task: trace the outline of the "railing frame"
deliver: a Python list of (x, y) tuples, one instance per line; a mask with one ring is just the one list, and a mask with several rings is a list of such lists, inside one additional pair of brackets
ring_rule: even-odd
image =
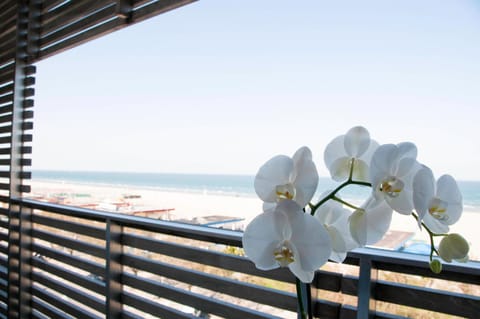
[[(140, 217), (92, 210), (42, 202), (20, 198), (12, 198), (10, 207), (16, 207), (25, 212), (35, 209), (54, 213), (67, 214), (72, 217), (86, 218), (93, 221), (100, 221), (106, 223), (105, 235), (106, 251), (106, 269), (105, 273), (106, 293), (106, 307), (105, 312), (107, 318), (117, 318), (123, 313), (122, 297), (122, 235), (124, 227), (133, 227), (144, 230), (160, 232), (166, 234), (176, 235), (186, 238), (233, 246), (241, 247), (241, 233), (227, 230), (156, 220)], [(358, 299), (356, 314), (356, 319), (373, 318), (377, 315), (374, 308), (374, 302), (377, 270), (395, 270), (406, 273), (414, 272), (436, 278), (451, 279), (461, 282), (475, 284), (480, 283), (480, 264), (473, 262), (465, 264), (445, 264), (442, 273), (437, 275), (431, 273), (428, 267), (428, 256), (420, 256), (366, 248), (355, 250), (349, 254), (345, 263), (360, 266), (359, 278), (356, 292)], [(21, 233), (29, 229), (31, 214), (20, 214), (21, 226), (27, 226)], [(30, 315), (28, 304), (20, 308), (20, 315), (26, 317)], [(25, 285), (30, 281), (26, 278)], [(28, 285), (23, 288), (28, 290)], [(480, 299), (478, 310), (480, 311)]]

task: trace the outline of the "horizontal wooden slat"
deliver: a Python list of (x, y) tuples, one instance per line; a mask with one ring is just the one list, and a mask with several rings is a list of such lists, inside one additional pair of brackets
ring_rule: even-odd
[(182, 319), (192, 319), (192, 315), (188, 314), (172, 308), (156, 303), (148, 299), (126, 292), (124, 292), (121, 299), (124, 304), (144, 312), (149, 313), (153, 315), (161, 318)]
[(69, 2), (64, 5), (57, 10), (52, 11), (46, 13), (42, 15), (42, 27), (40, 31), (42, 37), (43, 36), (55, 30), (55, 29), (63, 27), (69, 24), (98, 10), (107, 5), (111, 1), (101, 0), (91, 0), (87, 1), (75, 1)]
[[(33, 296), (32, 299), (32, 305), (33, 311), (37, 311), (44, 315), (48, 318), (58, 318), (58, 319), (62, 318), (71, 319), (71, 316), (68, 315), (63, 311), (52, 306), (35, 296)], [(34, 312), (34, 317), (36, 317), (35, 314)]]
[(13, 93), (11, 94), (4, 95), (0, 97), (0, 104), (5, 104), (13, 101)]
[(33, 229), (32, 234), (33, 237), (47, 241), (61, 246), (75, 250), (94, 256), (101, 258), (105, 257), (105, 251), (103, 247), (89, 243), (79, 241), (74, 239), (59, 235), (46, 231), (38, 229)]
[(13, 92), (13, 86), (14, 88), (13, 82), (11, 83), (6, 85), (0, 86), (0, 95), (3, 95)]
[(7, 125), (5, 126), (0, 126), (0, 134), (7, 133), (11, 132), (12, 128), (11, 125)]
[(425, 309), (437, 312), (460, 316), (470, 318), (474, 318), (480, 314), (480, 297), (475, 297), (467, 295), (449, 292), (428, 288), (418, 287), (402, 284), (382, 281), (378, 281), (375, 286), (375, 299), (378, 300), (418, 308)]
[(0, 123), (8, 123), (12, 121), (13, 114), (12, 116), (11, 112), (10, 114), (6, 114), (0, 115)]
[[(22, 154), (31, 154), (32, 152), (32, 147), (30, 146), (21, 146), (19, 149), (19, 153)], [(0, 146), (0, 155), (7, 155), (11, 153), (11, 149), (9, 148), (1, 148)]]
[(84, 291), (79, 290), (70, 285), (66, 282), (60, 282), (60, 281), (47, 276), (46, 274), (36, 272), (32, 272), (32, 280), (57, 292), (61, 295), (67, 296), (79, 303), (102, 313), (105, 313), (104, 301)]
[(259, 270), (254, 266), (252, 262), (244, 257), (229, 255), (207, 250), (178, 244), (155, 240), (144, 237), (126, 233), (123, 236), (122, 240), (125, 245), (131, 246), (140, 249), (162, 254), (181, 259), (200, 263), (211, 266), (221, 267), (224, 269), (267, 278), (291, 283), (295, 283), (295, 279), (289, 271), (281, 268), (270, 271), (265, 271)]
[(2, 65), (11, 63), (13, 61), (15, 54), (15, 47), (12, 47), (14, 48), (8, 50), (2, 51), (0, 51), (0, 66)]
[[(16, 9), (14, 5), (10, 10), (14, 10), (13, 11), (1, 11), (0, 18), (2, 22), (2, 24), (0, 28), (0, 37), (4, 37), (10, 34), (15, 34), (15, 27), (17, 24), (16, 18), (15, 13), (16, 15)], [(9, 14), (13, 14), (11, 13), (15, 14), (9, 16)]]
[(121, 19), (115, 18), (115, 19), (96, 26), (92, 28), (77, 34), (63, 41), (54, 44), (50, 46), (45, 49), (41, 49), (39, 55), (39, 59), (44, 59), (53, 55), (59, 53), (100, 37), (104, 35), (112, 32), (122, 27), (123, 22)]
[[(15, 52), (14, 50), (16, 46), (16, 40), (15, 33), (11, 33), (13, 34), (5, 34), (4, 36), (0, 37), (1, 42), (0, 43), (0, 55), (4, 58), (5, 58), (10, 55), (12, 58), (14, 55), (8, 52)], [(6, 82), (6, 78), (2, 77), (0, 83), (2, 84)], [(6, 73), (0, 73), (0, 74), (4, 75)], [(15, 23), (13, 23), (13, 26), (15, 26)]]
[(43, 257), (35, 256), (32, 259), (32, 265), (37, 268), (44, 271), (52, 274), (65, 280), (73, 283), (83, 287), (91, 291), (101, 295), (105, 295), (105, 283), (96, 279), (92, 277), (86, 277), (72, 271), (59, 266), (50, 262)]
[(14, 73), (14, 64), (10, 64), (5, 67), (0, 69), (0, 85), (1, 85), (7, 82), (13, 81)]
[(50, 258), (68, 265), (71, 265), (75, 267), (83, 270), (97, 276), (103, 276), (105, 271), (103, 265), (90, 260), (83, 259), (58, 250), (52, 249), (36, 243), (33, 243), (32, 248), (33, 252), (46, 257)]
[(67, 231), (77, 234), (91, 237), (99, 239), (105, 239), (105, 228), (95, 227), (91, 225), (76, 223), (61, 219), (34, 214), (32, 217), (32, 222), (42, 225), (48, 226)]
[(143, 279), (127, 273), (123, 275), (124, 284), (146, 291), (155, 291), (157, 296), (174, 301), (182, 301), (182, 304), (188, 305), (196, 309), (202, 310), (208, 313), (233, 319), (240, 319), (249, 318), (253, 319), (278, 318), (278, 317), (259, 312), (254, 310), (238, 306), (222, 301), (174, 287), (166, 285), (147, 279)]
[(31, 187), (30, 185), (26, 185), (20, 184), (21, 185), (17, 185), (17, 188), (18, 192), (23, 193), (30, 193), (31, 191)]
[(31, 77), (26, 77), (23, 81), (23, 85), (27, 87), (29, 86), (33, 86), (36, 82), (35, 77), (33, 77), (29, 76)]
[(100, 23), (114, 17), (115, 13), (116, 4), (111, 4), (113, 5), (108, 5), (100, 10), (88, 16), (85, 16), (81, 19), (63, 28), (56, 30), (45, 36), (40, 39), (40, 47), (44, 48), (54, 43), (62, 40), (75, 34), (80, 33), (84, 30)]
[(48, 11), (56, 9), (55, 7), (57, 7), (64, 2), (66, 1), (64, 0), (44, 0), (42, 4), (42, 12), (44, 13)]
[(85, 318), (98, 319), (97, 317), (88, 313), (83, 309), (61, 298), (60, 299), (58, 295), (54, 295), (48, 292), (48, 291), (37, 285), (32, 285), (32, 292), (33, 296), (40, 299), (53, 306), (65, 313), (72, 315), (66, 318), (71, 318), (71, 316), (78, 318)]
[(230, 279), (185, 268), (147, 259), (142, 257), (136, 257), (132, 255), (126, 254), (123, 257), (123, 262), (131, 267), (148, 272), (163, 276), (189, 284), (212, 290), (242, 299), (245, 299), (272, 306), (292, 311), (296, 311), (297, 303), (296, 295), (272, 289), (262, 287)]
[(13, 108), (13, 104), (10, 104), (6, 105), (0, 106), (0, 114), (4, 114), (12, 112)]
[(161, 1), (156, 1), (151, 3), (133, 11), (132, 16), (132, 20), (137, 23), (158, 15), (178, 8), (185, 5), (186, 5), (194, 2), (198, 0), (165, 0)]

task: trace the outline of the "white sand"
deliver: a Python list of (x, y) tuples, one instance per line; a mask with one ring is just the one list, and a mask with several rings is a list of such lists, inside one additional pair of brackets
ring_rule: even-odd
[[(205, 193), (174, 192), (120, 187), (85, 185), (69, 183), (41, 182), (32, 181), (32, 195), (40, 194), (44, 196), (61, 193), (72, 194), (90, 194), (92, 197), (84, 197), (66, 198), (77, 203), (99, 202), (110, 203), (121, 201), (124, 194), (132, 194), (141, 195), (139, 199), (127, 199), (133, 206), (134, 210), (167, 209), (174, 209), (169, 213), (171, 219), (191, 219), (197, 217), (217, 215), (242, 218), (247, 222), (253, 218), (262, 211), (262, 203), (257, 197), (239, 197)], [(451, 227), (451, 232), (461, 233), (471, 245), (470, 256), (476, 260), (480, 260), (480, 237), (478, 228), (480, 227), (480, 213), (464, 211), (461, 220)], [(428, 236), (425, 231), (420, 232), (414, 219), (410, 216), (406, 216), (394, 213), (391, 229), (416, 233), (412, 239), (428, 241)]]

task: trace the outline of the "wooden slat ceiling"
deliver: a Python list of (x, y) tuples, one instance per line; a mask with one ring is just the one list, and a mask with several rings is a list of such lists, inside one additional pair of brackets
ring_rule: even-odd
[[(29, 43), (29, 62), (35, 62), (83, 43), (127, 26), (196, 1), (197, 0), (159, 0), (155, 1), (135, 0), (130, 1), (120, 0), (116, 1), (106, 0), (51, 0), (37, 1), (31, 0), (28, 5), (29, 9), (29, 24), (33, 21), (35, 36)], [(15, 39), (18, 10), (18, 5), (22, 1), (3, 1), (0, 5), (0, 67), (14, 57), (16, 43)]]

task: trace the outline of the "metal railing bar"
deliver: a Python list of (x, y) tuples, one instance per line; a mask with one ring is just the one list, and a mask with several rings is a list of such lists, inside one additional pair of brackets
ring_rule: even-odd
[(104, 247), (103, 247), (89, 243), (83, 242), (76, 240), (63, 236), (57, 235), (47, 231), (36, 229), (34, 228), (32, 231), (32, 237), (46, 241), (52, 243), (81, 252), (97, 257), (101, 258), (105, 258), (105, 251)]
[(61, 220), (46, 216), (41, 216), (37, 214), (33, 214), (32, 218), (32, 222), (43, 225), (53, 227), (74, 233), (95, 238), (101, 240), (105, 239), (105, 230), (106, 229), (85, 224), (71, 222), (63, 219)]
[(37, 268), (44, 271), (83, 287), (93, 292), (101, 295), (105, 295), (105, 282), (86, 276), (79, 274), (48, 262), (37, 257), (32, 257), (32, 265)]
[(124, 262), (130, 266), (152, 273), (196, 286), (222, 293), (239, 298), (244, 299), (296, 312), (297, 304), (296, 294), (289, 293), (239, 281), (220, 276), (209, 274), (194, 270), (172, 265), (157, 261), (153, 261), (143, 257), (137, 257), (130, 255), (124, 255)]
[[(73, 318), (73, 317), (66, 314), (65, 312), (55, 308), (33, 295), (32, 300), (32, 306), (33, 310), (32, 313), (34, 318), (38, 317), (39, 318), (69, 318), (67, 319)], [(37, 317), (36, 313), (40, 314)]]
[(156, 220), (148, 218), (129, 215), (116, 213), (97, 211), (89, 209), (74, 207), (51, 203), (41, 202), (35, 200), (19, 198), (11, 198), (11, 202), (20, 205), (36, 209), (95, 220), (102, 221), (109, 219), (126, 227), (133, 227), (138, 229), (163, 233), (191, 239), (207, 241), (214, 243), (236, 246), (241, 246), (242, 233), (233, 231), (175, 222)]
[(247, 318), (252, 319), (281, 318), (247, 308), (228, 303), (220, 300), (216, 300), (208, 297), (171, 286), (162, 284), (149, 279), (139, 278), (133, 275), (127, 273), (123, 275), (124, 284), (130, 286), (146, 291), (155, 291), (157, 296), (177, 302), (179, 301), (196, 309), (199, 309), (209, 313), (233, 319), (242, 319)]
[(80, 318), (99, 319), (102, 317), (92, 315), (92, 314), (86, 312), (85, 309), (79, 307), (73, 304), (69, 303), (62, 299), (47, 292), (47, 290), (37, 286), (38, 285), (32, 285), (32, 292), (33, 296), (43, 301), (60, 310), (66, 314), (72, 315), (68, 317), (66, 316), (63, 318), (69, 318), (73, 317)]
[[(83, 291), (81, 291), (57, 280), (49, 277), (44, 274), (34, 272), (32, 275), (32, 280), (39, 284), (60, 294), (60, 296), (66, 296), (79, 303), (96, 311), (100, 313), (105, 314), (105, 305), (104, 301), (94, 296)], [(87, 309), (82, 308), (84, 313), (87, 313)]]
[(408, 285), (383, 281), (377, 281), (376, 285), (375, 298), (377, 300), (418, 308), (464, 317), (473, 318), (480, 314), (480, 297), (438, 290), (430, 288), (417, 287)]
[[(127, 292), (123, 292), (122, 297), (122, 301), (127, 305), (137, 309), (143, 312), (151, 314), (156, 316), (174, 319), (192, 319), (197, 317), (180, 311), (170, 307), (153, 302), (150, 300)], [(138, 316), (133, 318), (139, 318)]]
[[(429, 270), (429, 256), (377, 249), (365, 248), (359, 248), (350, 252), (345, 262), (348, 264), (358, 265), (358, 260), (364, 256), (370, 256), (374, 264), (374, 268), (381, 270), (390, 270), (395, 269), (395, 265), (400, 266), (406, 266), (405, 269), (400, 268), (398, 272), (404, 272), (410, 270), (413, 274), (418, 275), (421, 270)], [(469, 262), (465, 263), (444, 263), (442, 267), (442, 272), (438, 275), (437, 275), (430, 271), (423, 272), (421, 276), (426, 276), (434, 278), (449, 279), (449, 276), (453, 273), (460, 275), (465, 275), (464, 280), (469, 280), (468, 277), (475, 282), (480, 282), (480, 262)]]
[(93, 261), (85, 260), (57, 250), (51, 249), (33, 242), (32, 251), (46, 257), (51, 258), (55, 260), (71, 266), (85, 271), (97, 276), (103, 276), (105, 271), (104, 266)]

